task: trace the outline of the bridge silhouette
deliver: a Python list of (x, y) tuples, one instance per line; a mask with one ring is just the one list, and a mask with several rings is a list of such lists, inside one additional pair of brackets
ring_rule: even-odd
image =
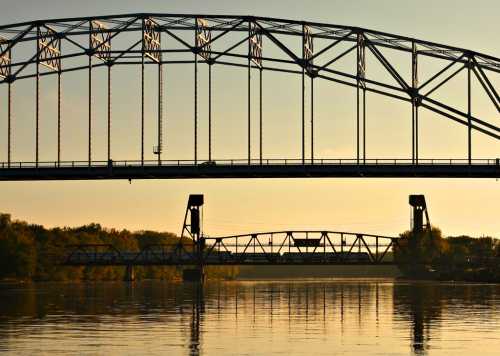
[[(184, 281), (204, 281), (204, 266), (261, 265), (273, 266), (300, 265), (390, 265), (396, 264), (394, 257), (395, 249), (400, 248), (400, 237), (392, 237), (373, 234), (330, 231), (326, 230), (318, 231), (285, 231), (265, 232), (218, 237), (210, 237), (202, 232), (202, 210), (204, 203), (204, 196), (199, 194), (191, 194), (188, 199), (181, 236), (174, 244), (153, 244), (145, 247), (138, 251), (123, 251), (110, 244), (83, 244), (67, 246), (67, 252), (59, 263), (66, 266), (124, 266), (126, 270), (125, 279), (131, 281), (135, 279), (134, 266), (184, 266)], [(413, 211), (412, 222), (414, 233), (418, 234), (426, 229), (430, 232), (431, 226), (424, 195), (411, 195), (409, 201)]]
[[(470, 50), (362, 28), (311, 22), (248, 16), (138, 13), (134, 14), (43, 20), (0, 26), (0, 86), (7, 86), (6, 161), (0, 163), (0, 180), (140, 179), (155, 178), (349, 177), (500, 177), (499, 152), (487, 159), (473, 157), (472, 132), (491, 138), (494, 145), (500, 140), (500, 99), (497, 86), (500, 67), (500, 58)], [(213, 66), (239, 68), (247, 71), (247, 143), (247, 157), (222, 160), (213, 155), (212, 70)], [(356, 96), (355, 137), (356, 148), (354, 158), (319, 157), (315, 152), (315, 84), (319, 81), (351, 87)], [(273, 96), (263, 94), (263, 76), (270, 72), (300, 76), (301, 110), (300, 115), (301, 133), (296, 139), (301, 153), (299, 157), (286, 158), (290, 153), (282, 152), (282, 159), (267, 159), (263, 144), (263, 120), (274, 120), (263, 111), (263, 100), (267, 107)], [(367, 94), (406, 103), (411, 110), (411, 139), (407, 142), (411, 157), (390, 159), (369, 157), (367, 147)], [(113, 68), (140, 66), (140, 130), (133, 133), (141, 142), (137, 158), (113, 156), (112, 103), (112, 82)], [(175, 158), (169, 151), (169, 128), (167, 118), (164, 70), (177, 65), (193, 66), (193, 129), (191, 137), (184, 137), (184, 142), (192, 141), (193, 157), (189, 160)], [(62, 141), (65, 118), (63, 114), (63, 85), (64, 73), (87, 72), (89, 77), (76, 85), (88, 88), (88, 120), (86, 160), (72, 159), (71, 154), (64, 154)], [(467, 156), (459, 159), (435, 159), (421, 156), (421, 132), (419, 114), (423, 109), (463, 127)], [(28, 122), (16, 122), (13, 98), (16, 86), (22, 80), (35, 85), (33, 147), (33, 159), (16, 161), (17, 138), (13, 124), (24, 126)], [(57, 118), (57, 129), (54, 133), (57, 149), (50, 161), (40, 159), (42, 116), (41, 104), (42, 78), (57, 77)], [(97, 68), (106, 68), (106, 129), (96, 132), (96, 123), (93, 84)], [(147, 160), (145, 122), (145, 101), (155, 98), (157, 109), (154, 160)], [(449, 83), (461, 73), (467, 75), (460, 87), (467, 95), (465, 100), (455, 104), (439, 95), (443, 90), (458, 87)], [(477, 93), (486, 96), (496, 112), (492, 118), (479, 117), (474, 111), (473, 98)], [(157, 97), (145, 93), (145, 66), (157, 67)], [(208, 73), (206, 96), (200, 95), (198, 74), (200, 66), (206, 66)], [(200, 125), (202, 121), (208, 125), (207, 155), (200, 153)], [(200, 118), (199, 101), (208, 100), (208, 117)], [(95, 151), (95, 137), (106, 139), (105, 151)], [(366, 65), (373, 60), (383, 71), (376, 75)], [(252, 103), (253, 84), (257, 81), (258, 109)], [(258, 131), (258, 148), (252, 147), (252, 134)], [(407, 63), (408, 72), (401, 70), (399, 63)], [(438, 60), (439, 66), (430, 65), (428, 60)], [(258, 116), (258, 130), (252, 128)], [(348, 60), (351, 65), (337, 65)], [(386, 129), (388, 137), (394, 133)]]
[[(394, 264), (392, 257), (388, 258), (387, 254), (397, 242), (398, 238), (359, 233), (324, 231), (279, 231), (220, 237), (214, 237), (204, 236), (201, 256), (204, 265), (296, 265), (305, 264), (309, 265), (368, 264)], [(153, 265), (176, 266), (195, 266), (199, 264), (195, 243), (191, 240), (173, 244), (151, 245), (137, 252), (121, 251), (108, 244), (85, 244), (69, 246), (70, 253), (65, 257), (64, 265), (72, 266), (88, 265), (93, 266), (149, 266)]]

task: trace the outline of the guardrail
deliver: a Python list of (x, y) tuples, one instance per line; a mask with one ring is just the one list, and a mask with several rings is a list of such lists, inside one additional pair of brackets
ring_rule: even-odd
[(467, 159), (419, 159), (417, 163), (411, 159), (390, 158), (370, 159), (360, 160), (349, 158), (347, 159), (309, 159), (305, 160), (299, 159), (254, 159), (250, 160), (244, 159), (219, 159), (210, 161), (178, 160), (128, 160), (106, 161), (99, 160), (95, 161), (53, 161), (33, 162), (27, 161), (19, 162), (0, 162), (0, 169), (39, 168), (80, 168), (89, 167), (93, 168), (136, 167), (149, 166), (147, 167), (162, 166), (198, 166), (202, 167), (207, 166), (244, 166), (299, 165), (324, 165), (382, 165), (386, 166), (391, 165), (443, 165), (447, 166), (460, 165), (477, 165), (500, 166), (500, 158), (488, 159), (474, 159), (470, 161)]

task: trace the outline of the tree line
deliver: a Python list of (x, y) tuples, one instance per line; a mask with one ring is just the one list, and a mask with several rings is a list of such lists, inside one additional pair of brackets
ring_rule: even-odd
[[(133, 232), (126, 230), (107, 229), (98, 224), (93, 223), (79, 227), (50, 228), (12, 219), (9, 214), (0, 214), (0, 280), (5, 279), (47, 281), (80, 281), (103, 280), (122, 280), (125, 272), (124, 266), (110, 266), (88, 267), (84, 266), (72, 267), (63, 267), (58, 264), (68, 252), (68, 246), (83, 244), (102, 244), (111, 245), (120, 251), (140, 251), (152, 245), (173, 245), (179, 242), (180, 238), (174, 234), (167, 232), (141, 231)], [(168, 266), (135, 267), (136, 279), (151, 279), (180, 280), (182, 276), (182, 269)], [(235, 267), (207, 267), (208, 278), (234, 278), (239, 270)]]
[[(0, 214), (0, 280), (6, 279), (46, 281), (70, 281), (121, 280), (124, 276), (124, 268), (119, 266), (79, 267), (63, 267), (57, 264), (68, 252), (68, 246), (84, 244), (101, 244), (114, 246), (118, 251), (140, 251), (152, 245), (174, 245), (180, 241), (180, 237), (168, 232), (142, 231), (132, 232), (127, 230), (107, 229), (98, 224), (93, 223), (78, 227), (50, 228), (12, 219), (9, 214)], [(409, 277), (417, 277), (477, 281), (500, 282), (500, 240), (490, 237), (473, 238), (468, 236), (449, 237), (444, 238), (440, 229), (434, 227), (416, 234), (410, 231), (402, 233), (394, 249), (394, 260)], [(180, 280), (183, 272), (180, 267), (159, 266), (135, 267), (136, 279), (149, 279)], [(211, 266), (206, 268), (209, 278), (219, 278), (232, 279), (238, 277), (239, 271), (238, 267)], [(191, 240), (185, 240), (182, 244), (189, 244)]]
[(466, 235), (444, 238), (440, 229), (435, 226), (430, 229), (417, 233), (407, 231), (401, 234), (394, 252), (395, 260), (405, 272), (411, 276), (422, 276), (427, 277), (432, 276), (438, 279), (493, 282), (500, 282), (500, 240), (492, 237), (473, 238)]

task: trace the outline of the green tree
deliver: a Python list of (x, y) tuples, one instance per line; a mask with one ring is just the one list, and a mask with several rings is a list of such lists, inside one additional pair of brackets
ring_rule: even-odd
[(431, 265), (438, 262), (448, 250), (449, 248), (447, 241), (443, 239), (441, 229), (432, 226), (430, 230), (425, 230), (419, 233), (415, 233), (412, 231), (406, 231), (401, 234), (397, 244), (394, 249), (394, 257), (396, 262), (402, 264), (420, 264)]

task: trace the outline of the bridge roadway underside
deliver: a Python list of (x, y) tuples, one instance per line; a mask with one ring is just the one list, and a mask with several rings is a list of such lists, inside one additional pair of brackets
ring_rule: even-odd
[(342, 177), (386, 177), (401, 178), (405, 177), (440, 178), (500, 178), (500, 166), (476, 164), (471, 165), (463, 164), (421, 164), (417, 165), (389, 164), (360, 164), (324, 165), (320, 164), (266, 165), (183, 165), (145, 166), (135, 165), (115, 167), (99, 166), (62, 167), (14, 168), (0, 168), (0, 181), (58, 180), (87, 180), (110, 179), (188, 179), (211, 178), (267, 178)]

